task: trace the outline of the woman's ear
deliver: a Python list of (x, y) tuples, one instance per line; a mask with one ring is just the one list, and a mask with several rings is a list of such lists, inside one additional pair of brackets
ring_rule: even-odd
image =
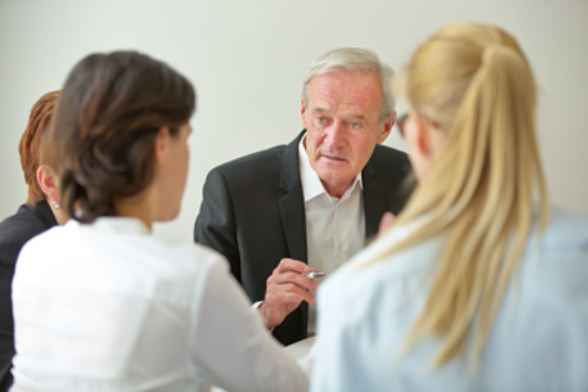
[(48, 203), (58, 224), (61, 225), (65, 224), (69, 218), (65, 212), (59, 205), (59, 189), (58, 178), (53, 169), (46, 165), (40, 165), (37, 170), (37, 181), (46, 197)]
[(50, 203), (59, 202), (59, 192), (57, 182), (57, 177), (54, 171), (49, 166), (45, 165), (40, 165), (37, 170), (36, 177), (37, 177), (37, 181), (43, 192), (46, 196)]
[(405, 136), (406, 141), (411, 144), (412, 149), (411, 153), (414, 155), (416, 153), (420, 156), (427, 158), (429, 155), (429, 145), (427, 137), (427, 133), (426, 124), (421, 117), (417, 112), (410, 113), (410, 120), (414, 123), (410, 125), (411, 129), (410, 132), (406, 131)]
[(427, 158), (430, 154), (430, 148), (427, 131), (425, 125), (423, 121), (419, 119), (418, 124), (419, 124), (417, 134), (417, 145), (421, 154)]
[(439, 126), (427, 117), (417, 116), (417, 145), (421, 154), (428, 158), (435, 158), (444, 146), (445, 137)]
[(169, 140), (171, 136), (168, 127), (162, 127), (158, 132), (155, 140), (154, 147), (154, 158), (156, 163), (162, 163), (166, 158), (167, 153), (168, 149)]

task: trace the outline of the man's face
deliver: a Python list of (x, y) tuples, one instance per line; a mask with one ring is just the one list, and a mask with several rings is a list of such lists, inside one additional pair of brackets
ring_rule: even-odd
[(308, 102), (302, 102), (302, 122), (307, 131), (305, 145), (311, 166), (318, 175), (329, 194), (334, 197), (341, 197), (355, 178), (360, 173), (371, 156), (376, 144), (384, 141), (394, 123), (395, 112), (380, 126), (380, 111), (383, 101), (383, 95), (377, 75), (370, 73), (365, 74), (348, 72), (324, 73), (313, 78), (308, 87)]

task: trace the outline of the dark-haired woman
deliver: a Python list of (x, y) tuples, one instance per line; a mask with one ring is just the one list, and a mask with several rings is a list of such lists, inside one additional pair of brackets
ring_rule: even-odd
[(308, 388), (307, 376), (270, 336), (237, 284), (230, 276), (226, 262), (216, 253), (197, 245), (163, 242), (150, 236), (153, 222), (172, 220), (178, 215), (187, 175), (189, 154), (187, 140), (191, 132), (189, 121), (195, 106), (195, 94), (189, 82), (165, 64), (135, 52), (90, 55), (75, 66), (66, 81), (50, 132), (42, 142), (41, 159), (54, 168), (60, 181), (61, 208), (73, 218), (65, 226), (52, 229), (33, 240), (23, 248), (15, 276), (13, 290), (17, 355), (14, 360), (14, 391), (207, 391), (213, 384), (230, 391), (302, 391)]
[(64, 223), (68, 218), (59, 209), (57, 190), (52, 170), (43, 165), (39, 165), (39, 147), (41, 136), (48, 127), (59, 92), (53, 91), (42, 96), (32, 107), (27, 126), (21, 138), (19, 145), (19, 151), (26, 184), (28, 185), (28, 197), (26, 203), (18, 208), (17, 212), (0, 223), (0, 391), (6, 392), (12, 383), (11, 364), (14, 353), (13, 324), (11, 294), (11, 284), (18, 255), (24, 244), (33, 237), (55, 225)]

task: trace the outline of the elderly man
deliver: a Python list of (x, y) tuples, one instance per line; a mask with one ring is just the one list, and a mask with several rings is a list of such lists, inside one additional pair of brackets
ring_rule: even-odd
[(329, 52), (318, 58), (309, 68), (303, 88), (301, 110), (304, 131), (291, 143), (249, 155), (215, 168), (208, 174), (203, 191), (203, 202), (194, 229), (195, 241), (217, 250), (227, 258), (232, 272), (256, 306), (266, 326), (273, 329), (274, 337), (287, 345), (314, 334), (315, 316), (314, 295), (319, 283), (303, 274), (317, 270), (330, 273), (345, 262), (364, 246), (366, 237), (376, 234), (380, 220), (387, 210), (397, 214), (405, 200), (401, 185), (410, 167), (406, 155), (393, 149), (378, 145), (387, 138), (395, 122), (394, 99), (390, 89), (391, 69), (380, 62), (378, 56), (371, 51), (357, 48), (341, 48)]

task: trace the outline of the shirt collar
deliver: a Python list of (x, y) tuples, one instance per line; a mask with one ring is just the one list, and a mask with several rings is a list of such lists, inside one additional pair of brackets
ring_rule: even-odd
[[(305, 202), (323, 194), (330, 196), (324, 187), (318, 175), (310, 165), (309, 158), (304, 145), (306, 137), (306, 133), (301, 139), (298, 148), (300, 177), (303, 191), (304, 199)], [(358, 186), (363, 189), (362, 177), (360, 171), (341, 199), (345, 198)]]
[[(121, 217), (100, 217), (87, 226), (101, 232), (120, 233), (128, 234), (147, 235), (151, 234), (149, 229), (139, 218)], [(85, 225), (71, 218), (66, 224), (66, 226), (85, 226)]]

